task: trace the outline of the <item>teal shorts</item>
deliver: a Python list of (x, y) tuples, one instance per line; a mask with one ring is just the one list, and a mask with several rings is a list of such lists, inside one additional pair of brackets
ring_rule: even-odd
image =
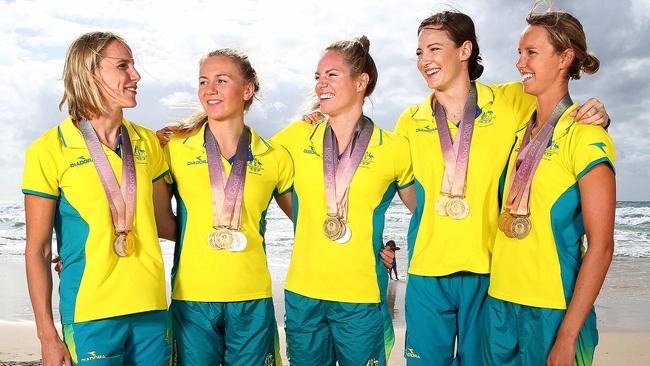
[[(320, 300), (303, 296), (290, 291), (285, 291), (285, 305), (286, 311), (285, 322), (287, 341), (287, 353), (291, 365), (308, 366), (334, 366), (338, 360), (339, 366), (386, 366), (386, 355), (387, 341), (392, 343), (393, 339), (386, 339), (386, 318), (383, 309), (385, 305), (374, 303), (350, 303)], [(390, 324), (390, 334), (392, 337), (392, 324)]]
[(480, 361), (480, 347), (483, 330), (483, 309), (489, 283), (489, 275), (466, 272), (459, 272), (445, 276), (421, 276), (409, 274), (405, 296), (406, 330), (405, 357), (409, 366), (467, 365), (467, 366), (482, 365)]
[[(483, 365), (544, 365), (556, 338), (557, 332), (564, 318), (565, 310), (532, 307), (513, 303), (501, 300), (489, 296), (486, 302), (485, 323), (485, 330), (482, 349)], [(596, 327), (596, 315), (592, 308), (579, 334), (576, 344), (575, 366), (592, 366), (594, 351), (598, 341), (598, 333)]]
[(168, 365), (171, 358), (171, 328), (169, 315), (167, 311), (152, 311), (90, 321), (63, 325), (64, 341), (70, 353), (74, 365), (82, 365), (121, 366), (125, 364), (132, 366), (151, 366)]
[(233, 302), (201, 302), (172, 300), (170, 308), (174, 334), (174, 365), (190, 366), (195, 365), (205, 365), (246, 366), (255, 365), (266, 366), (281, 365), (281, 359), (279, 355), (279, 342), (272, 298)]

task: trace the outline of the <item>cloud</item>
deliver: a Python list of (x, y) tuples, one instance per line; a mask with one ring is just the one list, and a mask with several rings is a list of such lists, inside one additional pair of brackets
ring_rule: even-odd
[[(19, 199), (19, 186), (25, 148), (39, 135), (65, 118), (65, 112), (59, 112), (58, 104), (62, 91), (60, 76), (67, 46), (81, 33), (93, 30), (112, 30), (125, 37), (133, 49), (137, 67), (142, 76), (138, 91), (138, 107), (124, 112), (128, 118), (155, 129), (165, 124), (188, 116), (199, 106), (196, 102), (196, 84), (199, 58), (215, 48), (232, 47), (241, 49), (248, 54), (261, 79), (261, 92), (245, 119), (264, 136), (270, 136), (306, 111), (308, 96), (314, 87), (313, 74), (322, 49), (334, 40), (367, 34), (371, 42), (371, 52), (379, 68), (379, 79), (376, 91), (364, 109), (380, 126), (391, 129), (402, 110), (409, 105), (420, 103), (429, 92), (415, 66), (416, 30), (420, 21), (433, 12), (453, 8), (466, 12), (475, 20), (485, 67), (482, 82), (504, 82), (520, 78), (515, 69), (517, 40), (525, 24), (524, 16), (534, 1), (498, 0), (486, 4), (478, 0), (434, 2), (422, 0), (405, 3), (390, 1), (263, 1), (215, 2), (194, 0), (181, 2), (127, 1), (45, 1), (0, 3), (0, 43), (4, 46), (0, 58), (0, 121), (4, 129), (0, 137), (0, 162), (8, 175), (0, 184), (0, 199)], [(572, 83), (572, 94), (577, 101), (594, 95), (605, 102), (614, 122), (611, 128), (618, 150), (619, 199), (650, 199), (646, 189), (650, 152), (646, 139), (650, 134), (650, 125), (643, 119), (650, 92), (650, 50), (645, 45), (645, 35), (649, 33), (650, 4), (644, 0), (605, 1), (556, 1), (557, 6), (573, 12), (583, 22), (591, 49), (601, 58), (601, 72)]]

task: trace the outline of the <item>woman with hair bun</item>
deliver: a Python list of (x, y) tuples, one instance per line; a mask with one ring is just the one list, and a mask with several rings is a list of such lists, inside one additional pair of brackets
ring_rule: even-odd
[(384, 215), (397, 191), (409, 208), (413, 209), (414, 190), (408, 143), (404, 138), (379, 128), (371, 119), (363, 115), (363, 100), (372, 93), (377, 81), (377, 69), (368, 51), (370, 43), (365, 36), (357, 39), (335, 42), (325, 49), (315, 72), (315, 91), (321, 111), (328, 116), (322, 123), (312, 124), (301, 121), (295, 122), (276, 135), (273, 140), (283, 145), (291, 154), (295, 169), (293, 200), (295, 242), (285, 286), (286, 326), (288, 356), (292, 365), (338, 365), (346, 366), (369, 365), (385, 365), (394, 341), (392, 322), (385, 303), (388, 277), (379, 255), (383, 242)]
[[(598, 70), (599, 60), (587, 52), (586, 38), (580, 22), (569, 13), (550, 11), (544, 13), (529, 13), (526, 19), (528, 25), (522, 33), (519, 42), (520, 56), (516, 66), (522, 77), (524, 90), (536, 97), (535, 110), (526, 125), (517, 132), (517, 139), (509, 158), (498, 231), (492, 254), (491, 280), (485, 313), (486, 323), (482, 356), (485, 365), (521, 364), (526, 365), (591, 365), (598, 336), (593, 305), (602, 285), (613, 255), (614, 210), (616, 205), (614, 167), (615, 151), (612, 139), (601, 127), (577, 124), (571, 113), (578, 107), (569, 96), (569, 79), (578, 80), (582, 71), (591, 75)], [(585, 233), (588, 241), (588, 249), (584, 244)]]
[[(452, 11), (444, 11), (424, 19), (418, 27), (417, 66), (433, 93), (421, 104), (407, 108), (399, 118), (395, 131), (409, 140), (417, 195), (417, 207), (410, 224), (408, 239), (409, 268), (405, 302), (407, 331), (405, 354), (408, 365), (482, 365), (479, 352), (483, 330), (482, 316), (490, 278), (490, 256), (496, 233), (499, 210), (498, 189), (518, 128), (534, 107), (534, 98), (525, 94), (521, 83), (485, 84), (476, 81), (482, 74), (483, 68), (473, 21), (468, 15)], [(607, 118), (601, 103), (588, 102), (578, 113), (586, 123), (603, 123)], [(395, 253), (384, 249), (382, 254), (386, 268), (390, 268)]]

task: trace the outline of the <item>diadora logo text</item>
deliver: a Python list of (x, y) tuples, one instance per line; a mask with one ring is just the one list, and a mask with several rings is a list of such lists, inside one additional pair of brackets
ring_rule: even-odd
[(493, 111), (491, 110), (485, 111), (487, 112), (482, 113), (479, 122), (479, 127), (485, 127), (489, 126), (493, 124), (493, 121), (496, 117)]
[(408, 348), (406, 354), (405, 352), (406, 357), (413, 358), (415, 358), (420, 359), (421, 357), (416, 353), (415, 352), (413, 348)]
[(315, 146), (310, 144), (309, 149), (305, 149), (302, 151), (306, 154), (310, 154), (318, 156), (320, 156), (315, 150)]
[(255, 158), (247, 163), (249, 172), (250, 172), (254, 174), (261, 175), (261, 173), (264, 169), (263, 164), (261, 161), (256, 158)]
[(207, 160), (200, 155), (198, 156), (196, 156), (195, 160), (188, 161), (186, 164), (189, 166), (193, 165), (206, 164), (207, 164)]
[(425, 125), (424, 127), (420, 128), (416, 128), (415, 132), (428, 132), (428, 133), (437, 131), (437, 129), (436, 127), (432, 127), (429, 125)]
[(138, 162), (142, 163), (147, 161), (147, 154), (145, 150), (137, 146), (135, 146), (134, 149), (134, 159), (137, 163)]
[(96, 351), (86, 353), (90, 356), (81, 359), (80, 361), (83, 362), (94, 360), (107, 358), (106, 357), (105, 355), (98, 355), (97, 356)]
[(87, 164), (92, 162), (92, 160), (90, 157), (86, 157), (83, 155), (82, 155), (78, 157), (77, 160), (69, 164), (70, 168), (72, 168)]

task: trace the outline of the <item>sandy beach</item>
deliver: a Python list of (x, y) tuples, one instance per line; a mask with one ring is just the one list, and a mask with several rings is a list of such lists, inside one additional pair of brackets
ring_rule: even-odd
[[(596, 350), (594, 365), (619, 366), (638, 366), (650, 364), (650, 283), (650, 258), (615, 258), (596, 306), (597, 313), (599, 318), (600, 342)], [(24, 265), (20, 260), (10, 261), (3, 260), (0, 267), (0, 281), (3, 285), (3, 298), (0, 302), (0, 365), (37, 365), (40, 358), (40, 348), (31, 314), (24, 273)], [(406, 365), (403, 354), (405, 327), (403, 309), (406, 283), (402, 281), (390, 281), (388, 295), (389, 306), (393, 309), (396, 343), (390, 358), (389, 365)], [(277, 280), (274, 284), (274, 299), (280, 334), (282, 354), (286, 365), (286, 350), (284, 340), (283, 318), (284, 312), (282, 282)]]

